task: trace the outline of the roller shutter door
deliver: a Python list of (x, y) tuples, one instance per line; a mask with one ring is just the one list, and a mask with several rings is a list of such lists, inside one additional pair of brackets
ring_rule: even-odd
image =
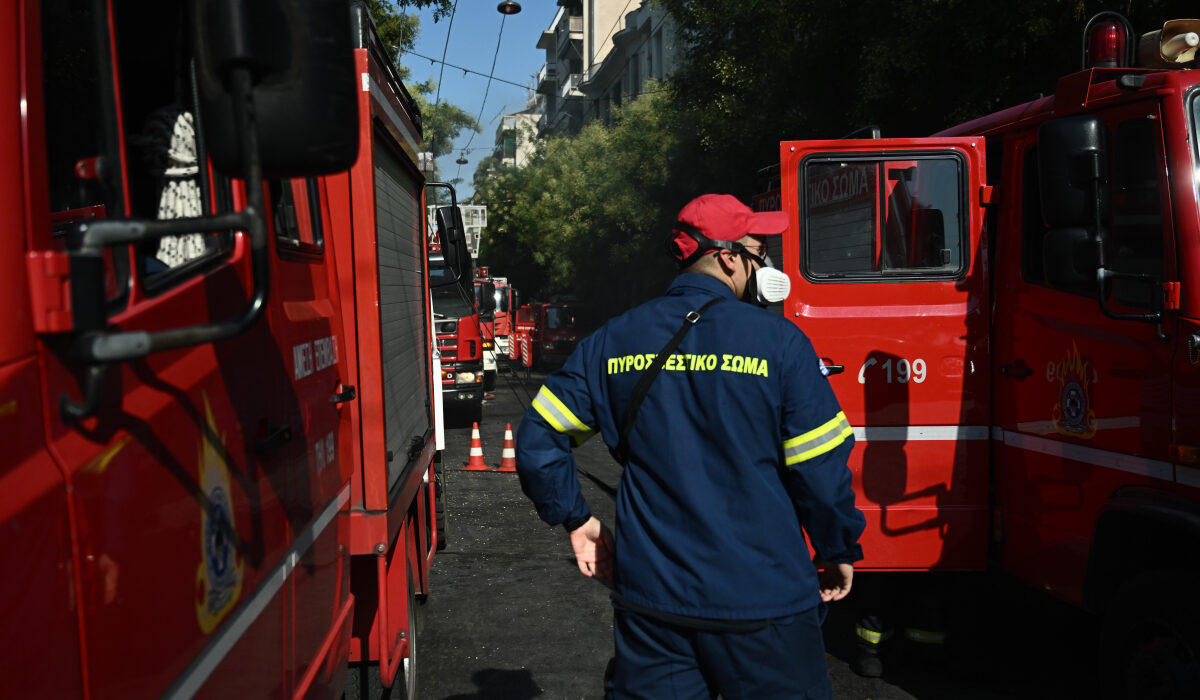
[(380, 311), (387, 448), (394, 456), (388, 468), (389, 487), (396, 482), (409, 460), (410, 446), (424, 443), (425, 436), (432, 426), (426, 320), (428, 306), (423, 279), (424, 249), (419, 184), (387, 145), (384, 137), (377, 132), (374, 147), (376, 210), (380, 291)]

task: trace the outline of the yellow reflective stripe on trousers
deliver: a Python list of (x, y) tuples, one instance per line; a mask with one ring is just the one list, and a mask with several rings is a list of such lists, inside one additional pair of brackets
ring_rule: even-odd
[(879, 644), (885, 638), (883, 633), (870, 630), (860, 625), (856, 627), (857, 636), (870, 644), (875, 645)]
[(905, 638), (912, 641), (929, 644), (941, 644), (945, 642), (945, 633), (914, 628), (906, 628), (904, 631)]
[(839, 412), (835, 417), (821, 426), (802, 435), (788, 439), (783, 444), (786, 465), (794, 465), (828, 452), (844, 442), (847, 437), (853, 435), (853, 429), (849, 424), (843, 412)]
[(573, 441), (575, 445), (580, 445), (597, 432), (583, 423), (555, 396), (543, 385), (531, 404), (543, 418), (558, 432), (568, 435)]

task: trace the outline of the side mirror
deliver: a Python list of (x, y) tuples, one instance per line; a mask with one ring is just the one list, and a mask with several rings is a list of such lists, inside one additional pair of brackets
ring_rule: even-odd
[(1043, 218), (1049, 228), (1082, 228), (1093, 227), (1099, 230), (1109, 218), (1109, 203), (1107, 131), (1102, 121), (1093, 115), (1081, 115), (1053, 120), (1040, 125), (1038, 137), (1038, 165)]
[(482, 282), (479, 289), (478, 302), (480, 312), (486, 314), (494, 312), (496, 308), (495, 289), (494, 283), (490, 282)]
[(449, 191), (450, 205), (436, 207), (434, 217), (437, 239), (441, 252), (442, 262), (448, 274), (449, 281), (441, 285), (459, 284), (469, 296), (474, 294), (473, 280), (474, 276), (473, 271), (474, 264), (467, 246), (465, 228), (460, 209), (457, 204), (455, 189), (451, 184), (442, 182), (426, 182), (426, 201), (431, 200), (431, 189), (443, 188)]
[(439, 241), (441, 248), (444, 262), (452, 277), (457, 280), (469, 280), (472, 276), (472, 262), (465, 238), (465, 229), (459, 208), (455, 205), (438, 207), (435, 217)]
[(1083, 291), (1096, 289), (1096, 271), (1100, 267), (1099, 254), (1099, 242), (1094, 239), (1086, 228), (1064, 228), (1048, 231), (1043, 241), (1043, 264), (1047, 282), (1053, 287), (1064, 290)]
[(358, 156), (357, 77), (355, 73), (350, 7), (347, 0), (193, 0), (196, 61), (205, 142), (214, 166), (225, 174), (241, 176), (244, 125), (235, 118), (234, 68), (249, 68), (263, 176), (286, 178), (346, 171)]

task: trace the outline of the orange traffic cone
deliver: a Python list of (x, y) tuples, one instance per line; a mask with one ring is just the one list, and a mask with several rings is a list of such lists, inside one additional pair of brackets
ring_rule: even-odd
[(469, 453), (469, 463), (462, 469), (466, 471), (487, 471), (491, 469), (484, 462), (478, 423), (474, 422), (473, 427)]
[(498, 470), (500, 472), (516, 472), (514, 439), (511, 428), (511, 424), (506, 423), (502, 454), (502, 458)]

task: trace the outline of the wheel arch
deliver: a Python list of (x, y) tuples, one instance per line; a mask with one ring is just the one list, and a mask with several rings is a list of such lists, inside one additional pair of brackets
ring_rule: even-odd
[(1124, 583), (1142, 572), (1154, 569), (1193, 566), (1187, 559), (1187, 553), (1200, 550), (1200, 503), (1169, 491), (1139, 487), (1120, 490), (1105, 504), (1098, 517), (1093, 535), (1084, 593), (1084, 604), (1090, 611), (1103, 612), (1112, 596)]

